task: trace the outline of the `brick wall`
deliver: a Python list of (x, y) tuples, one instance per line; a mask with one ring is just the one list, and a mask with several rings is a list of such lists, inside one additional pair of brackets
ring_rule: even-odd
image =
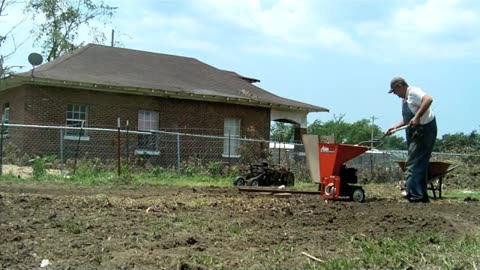
[[(218, 130), (216, 135), (223, 135), (224, 118), (228, 117), (241, 119), (241, 137), (268, 139), (270, 127), (270, 110), (266, 108), (221, 103), (135, 95), (111, 93), (85, 90), (39, 86), (32, 85), (10, 90), (0, 93), (0, 104), (10, 101), (10, 116), (11, 122), (28, 124), (51, 125), (66, 125), (66, 112), (68, 104), (79, 104), (88, 106), (88, 127), (95, 127), (116, 128), (117, 122), (117, 116), (121, 118), (123, 126), (128, 119), (131, 130), (138, 130), (138, 110), (159, 111), (159, 125), (161, 130), (166, 129), (172, 130), (179, 129), (193, 133), (198, 129), (214, 129)], [(52, 153), (60, 151), (51, 145), (57, 145), (60, 140), (60, 134), (58, 130), (23, 130), (23, 134), (12, 135), (9, 140), (19, 145), (28, 145), (21, 151), (27, 151), (33, 154)], [(100, 142), (110, 146), (108, 152), (102, 151), (104, 156), (112, 156), (109, 152), (116, 151), (116, 133), (107, 134), (103, 133), (94, 136), (111, 136), (107, 138), (92, 138), (87, 142), (81, 142), (80, 151)], [(136, 136), (131, 136), (129, 144), (136, 144)], [(195, 145), (195, 141), (189, 141), (191, 152)], [(90, 150), (88, 155), (97, 155)], [(223, 144), (220, 140), (218, 144)]]
[(60, 88), (53, 88), (32, 86), (26, 90), (25, 123), (46, 124), (65, 125), (67, 104), (83, 104), (88, 106), (88, 118), (89, 126), (102, 127), (116, 127), (118, 115), (122, 120), (122, 124), (128, 119), (132, 129), (137, 129), (138, 111), (143, 110), (159, 111), (160, 129), (190, 128), (195, 129), (219, 129), (223, 131), (224, 117), (241, 118), (241, 136), (247, 136), (247, 127), (253, 127), (258, 136), (268, 140), (270, 127), (270, 109), (231, 104), (146, 96), (110, 93), (103, 92)]
[[(11, 89), (4, 91), (0, 91), (0, 114), (4, 114), (3, 113), (4, 104), (8, 102), (10, 106), (10, 123), (23, 123), (25, 120), (24, 108), (25, 106), (25, 87), (19, 87), (15, 89)], [(15, 108), (15, 112), (12, 113), (13, 108)]]

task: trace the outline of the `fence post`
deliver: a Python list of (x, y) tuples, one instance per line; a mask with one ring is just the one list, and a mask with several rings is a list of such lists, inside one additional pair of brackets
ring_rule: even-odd
[(117, 166), (118, 176), (122, 175), (121, 174), (121, 141), (120, 124), (120, 117), (118, 117), (117, 120)]
[(278, 165), (281, 165), (281, 145), (282, 137), (283, 137), (281, 133), (279, 137), (278, 154)]
[(3, 175), (3, 146), (4, 128), (4, 116), (2, 116), (1, 124), (0, 135), (0, 176)]
[(126, 161), (127, 171), (129, 168), (129, 120), (126, 120)]
[(188, 130), (186, 126), (185, 127), (185, 132), (184, 130), (185, 138), (185, 144), (186, 160), (187, 165), (189, 162), (189, 147), (188, 134)]
[(64, 169), (64, 130), (62, 127), (60, 130), (60, 157), (61, 165), (60, 163), (61, 174), (63, 175), (65, 174)]
[(231, 135), (230, 130), (229, 128), (228, 135), (228, 163), (230, 167), (231, 163), (231, 150), (230, 152), (231, 146)]
[(374, 159), (373, 154), (370, 154), (370, 179), (374, 178), (373, 177), (374, 165)]
[(181, 170), (181, 161), (180, 152), (181, 154), (180, 147), (181, 147), (180, 142), (180, 134), (177, 129), (177, 169), (179, 174)]
[(79, 131), (78, 136), (77, 144), (75, 154), (74, 165), (73, 174), (75, 175), (76, 173), (77, 161), (79, 153), (79, 149), (81, 138), (81, 137), (83, 134), (83, 130), (85, 121), (82, 121), (81, 123), (81, 127)]

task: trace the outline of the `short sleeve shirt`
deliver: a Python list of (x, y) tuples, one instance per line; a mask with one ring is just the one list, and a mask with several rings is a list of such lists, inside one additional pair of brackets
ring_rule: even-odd
[[(407, 102), (409, 108), (413, 114), (416, 114), (420, 107), (422, 99), (426, 94), (421, 88), (412, 86), (408, 86), (407, 93), (405, 101)], [(425, 125), (423, 124), (427, 124), (432, 121), (435, 117), (433, 110), (432, 110), (430, 106), (424, 114), (420, 119), (420, 124)]]

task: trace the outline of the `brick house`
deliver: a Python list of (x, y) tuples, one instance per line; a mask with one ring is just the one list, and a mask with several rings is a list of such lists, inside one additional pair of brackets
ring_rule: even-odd
[[(259, 80), (242, 76), (234, 72), (218, 69), (193, 58), (89, 44), (74, 51), (45, 64), (36, 67), (33, 71), (17, 74), (0, 80), (0, 105), (3, 111), (2, 118), (8, 123), (66, 126), (101, 127), (116, 127), (118, 118), (129, 120), (129, 125), (132, 130), (218, 129), (223, 131), (221, 135), (228, 135), (234, 137), (251, 137), (250, 131), (254, 130), (256, 138), (269, 139), (270, 121), (282, 121), (296, 124), (296, 139), (306, 128), (307, 113), (329, 111), (325, 108), (277, 96), (254, 85)], [(7, 139), (19, 145), (27, 143), (36, 145), (36, 151), (41, 152), (45, 143), (39, 140), (35, 140), (37, 131), (31, 134), (24, 130), (15, 134), (9, 133)], [(158, 154), (158, 142), (152, 141), (152, 136), (140, 136), (133, 142), (137, 145), (136, 149), (154, 155)], [(66, 131), (65, 140), (76, 140), (81, 139), (82, 143), (98, 144), (87, 132)], [(219, 155), (236, 155), (236, 146), (229, 145), (230, 149), (224, 149)], [(59, 136), (57, 132), (46, 136), (57, 141)]]

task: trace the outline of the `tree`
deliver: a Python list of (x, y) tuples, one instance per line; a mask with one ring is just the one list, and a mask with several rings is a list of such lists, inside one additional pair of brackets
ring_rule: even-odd
[(385, 139), (383, 144), (381, 147), (382, 149), (397, 150), (405, 150), (407, 149), (407, 145), (405, 140), (404, 138), (397, 135), (393, 135), (386, 138)]
[(33, 20), (40, 15), (44, 15), (44, 22), (37, 26), (32, 32), (35, 38), (35, 44), (41, 43), (43, 57), (48, 61), (52, 60), (83, 45), (83, 42), (78, 43), (77, 40), (81, 26), (87, 26), (89, 29), (89, 34), (96, 41), (103, 41), (107, 40), (104, 34), (96, 28), (90, 25), (93, 22), (98, 21), (106, 25), (114, 15), (116, 11), (116, 7), (112, 7), (105, 4), (101, 0), (98, 4), (91, 0), (30, 0), (27, 5), (26, 11), (31, 14)]
[(318, 120), (314, 121), (308, 128), (308, 134), (327, 135), (334, 135), (336, 143), (357, 144), (361, 142), (369, 142), (371, 139), (371, 133), (373, 127), (374, 135), (381, 134), (381, 129), (375, 125), (372, 127), (369, 119), (363, 119), (353, 123), (347, 123), (343, 120), (344, 116), (343, 114), (339, 116), (335, 115), (333, 120), (330, 120), (324, 123)]
[[(344, 116), (343, 114), (339, 116), (334, 116), (334, 119), (326, 122), (322, 122), (316, 119), (311, 125), (309, 125), (307, 130), (308, 134), (314, 134), (324, 136), (334, 135), (336, 143), (355, 144), (361, 144), (369, 147), (371, 143), (372, 129), (373, 129), (374, 140), (373, 147), (380, 145), (379, 139), (383, 136), (384, 133), (380, 127), (376, 125), (372, 125), (370, 119), (362, 119), (353, 123), (347, 123), (343, 120)], [(395, 136), (384, 138), (384, 141), (380, 148), (387, 149), (405, 149), (406, 145), (403, 138)]]
[[(3, 45), (9, 40), (11, 41), (12, 47), (9, 51), (1, 50), (2, 52), (0, 55), (0, 79), (8, 75), (12, 72), (12, 68), (15, 68), (15, 66), (8, 66), (5, 64), (5, 60), (16, 52), (16, 50), (20, 47), (23, 42), (17, 44), (13, 35), (14, 31), (25, 19), (21, 19), (18, 23), (5, 32), (0, 32), (0, 49), (4, 49)], [(17, 0), (0, 0), (0, 18), (4, 17), (4, 16), (8, 15), (6, 12), (8, 8), (14, 5), (21, 3), (21, 1)], [(6, 28), (2, 27), (0, 29), (3, 29), (5, 31)]]
[(436, 151), (444, 152), (467, 153), (476, 153), (480, 152), (480, 136), (476, 130), (475, 130), (468, 134), (464, 134), (463, 132), (452, 134), (447, 134), (443, 135), (441, 139), (437, 139), (434, 149)]
[(335, 136), (335, 141), (338, 143), (347, 143), (347, 137), (349, 126), (350, 125), (343, 120), (345, 114), (339, 115), (341, 116), (334, 115), (332, 120), (330, 120), (324, 123), (319, 120), (315, 120), (312, 124), (307, 127), (307, 134), (315, 134), (321, 136), (328, 136), (332, 135)]
[(295, 129), (293, 124), (284, 123), (280, 122), (274, 122), (271, 127), (270, 136), (270, 140), (277, 141), (288, 142), (292, 142), (294, 137), (294, 131)]

